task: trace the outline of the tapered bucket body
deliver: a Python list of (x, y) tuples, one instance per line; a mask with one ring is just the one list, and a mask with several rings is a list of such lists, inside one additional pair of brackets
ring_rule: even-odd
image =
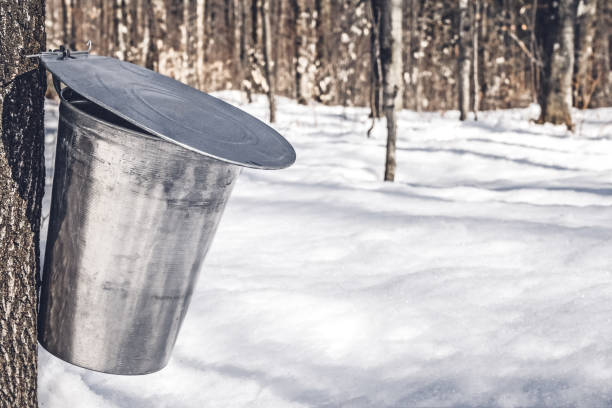
[(52, 201), (39, 314), (39, 341), (49, 352), (70, 363), (97, 371), (118, 374), (143, 374), (159, 370), (167, 364), (204, 260), (239, 172), (239, 166), (197, 153), (145, 132), (65, 88), (61, 105)]

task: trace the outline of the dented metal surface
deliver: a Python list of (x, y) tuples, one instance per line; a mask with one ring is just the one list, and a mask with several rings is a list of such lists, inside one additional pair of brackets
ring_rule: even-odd
[(39, 317), (39, 341), (47, 350), (66, 361), (89, 369), (116, 374), (143, 374), (159, 370), (167, 364), (205, 256), (240, 170), (239, 166), (199, 154), (144, 132), (96, 105), (81, 99), (69, 89), (64, 89), (64, 96), (72, 102), (63, 101), (61, 105), (52, 203)]

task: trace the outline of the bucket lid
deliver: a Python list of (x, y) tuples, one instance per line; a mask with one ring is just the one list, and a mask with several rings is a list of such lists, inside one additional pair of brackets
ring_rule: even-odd
[(295, 150), (281, 135), (269, 126), (244, 111), (221, 100), (168, 77), (142, 67), (110, 57), (88, 55), (70, 58), (51, 56), (41, 56), (41, 61), (52, 74), (77, 93), (135, 125), (166, 140), (198, 153), (241, 166), (265, 169), (278, 169), (290, 166), (296, 159)]

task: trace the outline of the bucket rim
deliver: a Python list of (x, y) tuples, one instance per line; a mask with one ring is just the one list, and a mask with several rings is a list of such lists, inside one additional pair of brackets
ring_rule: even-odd
[(124, 121), (124, 119), (92, 101), (79, 94), (69, 87), (65, 87), (61, 90), (60, 107), (64, 106), (68, 109), (76, 112), (80, 115), (86, 116), (90, 119), (117, 130), (149, 139), (173, 144), (127, 121), (125, 122), (133, 126), (133, 128), (128, 128), (104, 119), (80, 109), (74, 102), (76, 102), (67, 98), (63, 93), (74, 93), (82, 98), (82, 100), (97, 106)]

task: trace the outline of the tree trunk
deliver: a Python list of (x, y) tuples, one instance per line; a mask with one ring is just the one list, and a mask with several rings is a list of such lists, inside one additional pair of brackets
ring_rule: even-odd
[(473, 40), (472, 41), (473, 87), (473, 105), (474, 119), (478, 121), (478, 114), (480, 99), (479, 95), (480, 91), (478, 70), (479, 66), (478, 64), (479, 48), (478, 40), (479, 32), (480, 6), (480, 0), (474, 0), (472, 19), (473, 22), (472, 33)]
[(323, 4), (323, 0), (315, 0), (315, 28), (316, 36), (315, 65), (316, 69), (315, 76), (315, 100), (318, 102), (323, 102), (325, 98), (327, 89), (325, 85), (323, 85), (327, 75), (326, 69), (329, 62), (327, 58), (326, 45), (326, 26), (323, 19), (328, 15), (326, 8), (327, 4)]
[(612, 72), (610, 51), (612, 32), (611, 34), (608, 23), (612, 14), (612, 7), (608, 2), (608, 0), (601, 0), (599, 9), (600, 11), (598, 34), (601, 33), (601, 37), (598, 55), (598, 70), (601, 77), (599, 106), (608, 106), (612, 105)]
[(68, 20), (69, 17), (67, 1), (70, 1), (68, 0), (60, 0), (61, 2), (62, 25), (62, 41), (63, 45), (67, 45), (70, 41), (69, 23)]
[(189, 19), (190, 13), (190, 0), (183, 0), (182, 15), (182, 22), (180, 26), (181, 40), (181, 66), (180, 73), (176, 76), (184, 83), (190, 84), (190, 77), (189, 73), (190, 69), (189, 60), (189, 39), (190, 41), (189, 33), (189, 29), (190, 23)]
[(294, 95), (299, 104), (305, 104), (305, 100), (303, 96), (301, 87), (302, 83), (302, 73), (300, 69), (300, 51), (303, 41), (301, 34), (301, 29), (299, 25), (301, 22), (301, 14), (300, 5), (298, 0), (290, 0), (293, 18), (292, 21), (293, 31), (292, 29), (294, 52), (293, 58), (294, 78), (294, 83), (295, 91)]
[(469, 77), (470, 71), (469, 42), (469, 36), (470, 26), (468, 16), (468, 0), (459, 0), (459, 18), (458, 22), (459, 44), (458, 71), (458, 103), (460, 114), (460, 121), (466, 120), (469, 109), (470, 91), (470, 81)]
[(83, 14), (81, 8), (81, 4), (80, 0), (70, 0), (70, 40), (68, 44), (65, 44), (72, 50), (76, 50), (78, 42), (84, 42), (80, 36), (81, 31), (80, 28), (83, 23)]
[(196, 9), (196, 69), (197, 81), (199, 89), (203, 91), (205, 84), (205, 70), (204, 63), (205, 41), (204, 35), (205, 31), (204, 22), (205, 24), (205, 0), (197, 0)]
[[(372, 2), (371, 7), (371, 23), (372, 27), (370, 35), (370, 61), (371, 65), (370, 82), (370, 99), (371, 117), (374, 119), (381, 117), (382, 113), (381, 105), (382, 101), (382, 74), (380, 58), (380, 41), (379, 37), (380, 31), (380, 10)], [(372, 121), (372, 127), (368, 132), (368, 137), (374, 125)]]
[(576, 0), (548, 0), (548, 10), (544, 11), (543, 16), (544, 21), (538, 23), (539, 30), (543, 41), (543, 56), (545, 66), (542, 72), (539, 100), (541, 108), (541, 113), (538, 123), (565, 124), (569, 129), (573, 129), (571, 114), (572, 98), (572, 78), (574, 63), (574, 28)]
[(265, 80), (267, 85), (266, 93), (268, 98), (269, 106), (269, 121), (273, 124), (276, 120), (275, 86), (275, 79), (273, 75), (273, 69), (271, 57), (272, 40), (270, 18), (270, 0), (260, 0), (260, 8), (262, 20), (263, 49), (264, 71)]
[(379, 31), (380, 51), (380, 56), (382, 72), (383, 94), (383, 109), (387, 122), (387, 142), (385, 172), (384, 181), (394, 181), (396, 165), (396, 145), (397, 127), (395, 109), (401, 107), (402, 59), (402, 0), (373, 0), (372, 6), (378, 8), (377, 12), (380, 17)]
[(1, 143), (0, 148), (0, 333), (0, 408), (32, 408), (37, 406), (37, 279), (39, 271), (39, 239), (41, 208), (45, 176), (43, 155), (44, 151), (44, 125), (43, 118), (44, 96), (46, 86), (44, 69), (38, 67), (37, 59), (26, 59), (25, 55), (45, 51), (44, 14), (44, 2), (33, 0), (0, 3), (0, 75), (0, 112), (2, 119), (0, 126)]
[(575, 72), (574, 102), (577, 107), (584, 109), (588, 108), (591, 93), (590, 88), (593, 81), (592, 72), (593, 41), (595, 36), (597, 0), (580, 0), (578, 6), (577, 15), (578, 25), (578, 34), (576, 55)]

